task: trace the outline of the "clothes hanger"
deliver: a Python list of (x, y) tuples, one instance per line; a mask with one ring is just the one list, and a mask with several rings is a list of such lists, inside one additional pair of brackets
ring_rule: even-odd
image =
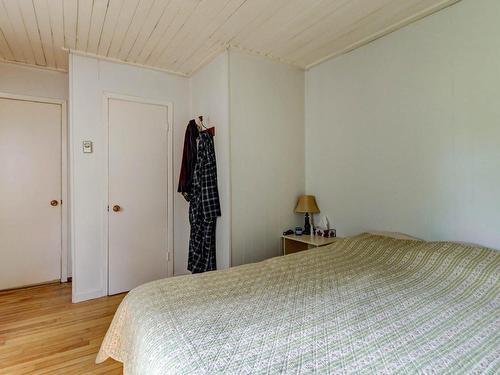
[(215, 127), (206, 128), (204, 121), (203, 116), (198, 116), (196, 123), (198, 124), (198, 126), (200, 133), (202, 132), (206, 132), (212, 135), (213, 136), (215, 136)]
[(200, 119), (201, 128), (206, 130), (208, 129), (205, 125), (203, 120), (203, 116), (198, 116), (199, 121)]

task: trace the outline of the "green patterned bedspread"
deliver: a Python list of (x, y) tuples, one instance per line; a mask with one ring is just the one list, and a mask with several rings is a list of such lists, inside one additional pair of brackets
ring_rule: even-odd
[(339, 240), (329, 246), (220, 271), (164, 279), (143, 285), (130, 292), (119, 307), (102, 345), (97, 361), (111, 357), (123, 362), (125, 374), (342, 374), (435, 373), (464, 374), (475, 373), (500, 374), (500, 253), (490, 249), (460, 245), (455, 243), (399, 240), (381, 236), (363, 234), (358, 236)]

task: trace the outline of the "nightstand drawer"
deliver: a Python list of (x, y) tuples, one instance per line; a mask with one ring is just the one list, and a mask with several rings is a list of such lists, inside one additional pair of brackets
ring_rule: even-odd
[(296, 241), (283, 238), (282, 241), (282, 247), (283, 255), (286, 255), (305, 250), (307, 250), (314, 247), (306, 243)]

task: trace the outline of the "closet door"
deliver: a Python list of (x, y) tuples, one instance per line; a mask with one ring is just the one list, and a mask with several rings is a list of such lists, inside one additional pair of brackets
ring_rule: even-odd
[(62, 243), (61, 178), (62, 144), (61, 135), (62, 127), (61, 116), (62, 110), (61, 105), (23, 100), (0, 98), (0, 289), (5, 289), (57, 280), (61, 280), (61, 247)]
[(168, 110), (166, 106), (115, 99), (108, 100), (109, 148), (109, 196), (108, 233), (109, 237), (108, 250), (108, 290), (110, 295), (130, 290), (137, 286), (150, 281), (166, 277), (168, 273), (168, 231), (168, 193), (168, 165), (171, 152), (168, 148)]

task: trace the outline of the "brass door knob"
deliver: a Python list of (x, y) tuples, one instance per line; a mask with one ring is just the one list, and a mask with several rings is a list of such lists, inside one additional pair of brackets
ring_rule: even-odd
[(52, 205), (53, 207), (58, 206), (59, 203), (58, 200), (52, 200), (50, 203), (51, 207)]
[(122, 208), (118, 205), (114, 205), (112, 209), (114, 212), (119, 212), (121, 209)]

